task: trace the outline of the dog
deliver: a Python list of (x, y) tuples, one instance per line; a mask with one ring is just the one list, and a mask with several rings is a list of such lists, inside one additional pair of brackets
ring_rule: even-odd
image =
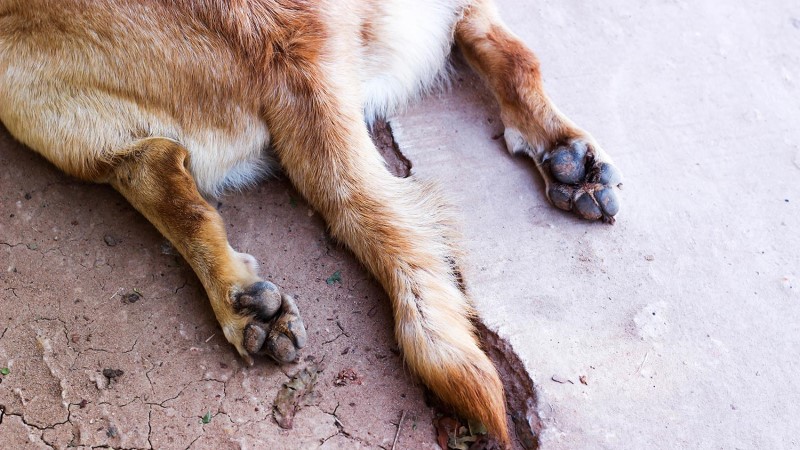
[(295, 361), (306, 340), (306, 331), (293, 298), (258, 275), (255, 259), (230, 247), (221, 218), (206, 199), (255, 184), (277, 163), (302, 195), (325, 218), (332, 236), (346, 245), (383, 286), (391, 299), (397, 340), (409, 368), (442, 400), (465, 416), (480, 421), (505, 445), (509, 444), (504, 393), (496, 369), (481, 348), (473, 324), (475, 313), (463, 280), (460, 256), (447, 206), (433, 188), (414, 179), (391, 176), (369, 136), (368, 126), (426, 91), (440, 79), (454, 44), (491, 90), (499, 104), (508, 151), (532, 158), (545, 182), (546, 196), (554, 206), (588, 220), (614, 221), (620, 206), (617, 190), (622, 180), (612, 161), (592, 137), (560, 113), (543, 91), (538, 61), (532, 52), (504, 25), (490, 0), (0, 0), (0, 119), (14, 137), (75, 178), (112, 185), (170, 241), (198, 275), (225, 336), (245, 361), (252, 364), (254, 356), (268, 356), (280, 363)]

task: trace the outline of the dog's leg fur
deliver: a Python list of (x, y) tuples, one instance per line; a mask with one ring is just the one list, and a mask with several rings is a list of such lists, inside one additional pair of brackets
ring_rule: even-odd
[[(267, 114), (274, 138), (276, 152), (286, 172), (298, 189), (325, 218), (334, 237), (346, 244), (381, 283), (390, 297), (395, 321), (395, 334), (407, 364), (440, 398), (466, 415), (480, 420), (504, 442), (508, 442), (503, 388), (495, 368), (479, 345), (472, 322), (474, 311), (470, 300), (462, 289), (456, 260), (458, 255), (451, 238), (452, 228), (448, 222), (446, 208), (434, 192), (412, 178), (396, 178), (388, 171), (369, 137), (361, 108), (347, 88), (325, 79), (329, 73), (340, 75), (347, 68), (333, 67), (326, 73), (295, 73), (292, 79), (296, 90), (283, 97), (293, 99), (273, 106)], [(303, 77), (310, 83), (323, 84), (327, 89), (309, 89), (303, 85)]]
[(586, 219), (601, 219), (612, 223), (620, 207), (615, 189), (621, 186), (621, 178), (608, 156), (588, 133), (580, 129), (558, 110), (544, 92), (537, 58), (523, 43), (507, 29), (499, 17), (492, 0), (475, 0), (465, 11), (456, 28), (456, 41), (466, 59), (489, 85), (499, 103), (505, 128), (505, 139), (510, 152), (526, 154), (534, 159), (545, 181), (549, 200), (558, 208), (573, 212)]
[(140, 141), (120, 154), (111, 164), (109, 182), (166, 237), (171, 241), (192, 267), (204, 286), (213, 309), (226, 337), (246, 360), (252, 363), (251, 354), (266, 354), (281, 362), (291, 361), (296, 358), (296, 349), (304, 345), (306, 338), (304, 327), (291, 297), (281, 293), (273, 284), (260, 279), (256, 273), (257, 265), (252, 256), (236, 252), (229, 246), (221, 217), (200, 195), (193, 179), (186, 169), (188, 151), (175, 141), (163, 138), (148, 138)]

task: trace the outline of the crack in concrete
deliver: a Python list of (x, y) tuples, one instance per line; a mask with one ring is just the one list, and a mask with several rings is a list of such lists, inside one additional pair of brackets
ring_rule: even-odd
[(492, 361), (497, 369), (504, 386), (509, 416), (513, 425), (512, 433), (517, 439), (521, 446), (527, 450), (539, 449), (539, 437), (543, 428), (543, 424), (538, 414), (538, 397), (534, 383), (523, 363), (510, 344), (478, 319), (475, 323), (477, 331), (485, 351)]
[[(4, 415), (11, 417), (18, 417), (22, 422), (26, 426), (43, 432), (47, 430), (53, 430), (56, 426), (63, 425), (68, 423), (71, 424), (71, 411), (68, 407), (68, 414), (67, 419), (61, 422), (57, 422), (50, 425), (42, 426), (44, 427), (28, 422), (23, 413), (4, 412)], [(69, 406), (74, 405), (70, 403)]]
[(376, 120), (371, 126), (370, 130), (373, 141), (377, 149), (384, 159), (388, 170), (397, 177), (406, 178), (410, 176), (412, 167), (412, 163), (401, 151), (393, 135), (390, 123), (383, 120)]
[(185, 450), (189, 450), (196, 441), (202, 437), (202, 434), (194, 438), (185, 449)]
[(127, 354), (133, 352), (138, 344), (139, 336), (134, 339), (134, 342), (130, 348), (126, 350), (118, 351), (109, 350), (100, 348), (88, 347), (83, 350), (78, 352), (79, 356), (89, 351), (106, 353), (113, 354)]
[[(72, 411), (69, 407), (80, 405), (75, 403), (69, 403), (63, 404), (66, 408), (67, 415), (65, 420), (44, 426), (39, 426), (28, 421), (23, 412), (18, 413), (10, 412), (4, 410), (5, 415), (18, 417), (24, 425), (38, 430), (42, 433), (40, 439), (44, 442), (49, 445), (44, 437), (44, 431), (49, 430), (53, 430), (57, 426), (69, 423), (72, 424), (71, 419)], [(55, 370), (51, 365), (47, 358), (48, 347), (42, 346), (42, 360), (49, 370), (50, 375), (57, 381), (59, 386), (62, 390), (62, 399), (65, 400), (64, 395), (64, 377), (56, 375)], [(68, 345), (69, 340), (65, 320), (58, 318), (53, 318), (40, 317), (32, 319), (32, 322), (52, 321), (61, 323), (67, 345), (67, 349), (72, 351), (72, 357), (77, 358), (75, 355), (76, 352)], [(20, 397), (24, 409), (25, 403), (20, 392), (16, 392)], [(39, 334), (37, 330), (37, 339), (39, 338)]]
[(188, 280), (184, 279), (182, 285), (178, 287), (174, 290), (173, 294), (177, 294), (178, 292), (186, 287), (188, 283)]
[(154, 449), (152, 442), (151, 437), (152, 439), (152, 406), (149, 406), (148, 411), (148, 419), (147, 424), (148, 430), (147, 437), (147, 441), (150, 449)]
[[(323, 413), (332, 416), (334, 421), (334, 424), (337, 428), (337, 432), (329, 436), (320, 439), (320, 446), (324, 445), (325, 442), (337, 436), (343, 436), (347, 439), (358, 443), (367, 448), (374, 447), (374, 444), (369, 443), (358, 437), (353, 435), (345, 430), (345, 426), (338, 417), (336, 413), (340, 405), (338, 401), (336, 406), (332, 412), (327, 412), (318, 405), (314, 405)], [(382, 447), (379, 444), (378, 447)]]

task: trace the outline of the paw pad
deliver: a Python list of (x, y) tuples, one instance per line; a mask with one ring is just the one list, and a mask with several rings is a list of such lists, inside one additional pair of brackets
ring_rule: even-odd
[(614, 189), (621, 187), (621, 177), (615, 167), (609, 163), (601, 160), (600, 156), (590, 144), (580, 138), (567, 144), (558, 146), (546, 154), (542, 162), (552, 179), (548, 187), (548, 196), (553, 205), (563, 210), (572, 212), (586, 220), (603, 220), (610, 223), (614, 223), (614, 216), (619, 212), (620, 203)]
[(298, 354), (298, 350), (305, 346), (307, 338), (306, 331), (298, 309), (293, 299), (289, 296), (280, 292), (276, 285), (267, 281), (260, 281), (250, 286), (234, 296), (233, 306), (236, 313), (249, 316), (251, 320), (244, 328), (242, 338), (242, 346), (249, 354), (264, 355), (271, 357), (281, 364), (296, 361)]

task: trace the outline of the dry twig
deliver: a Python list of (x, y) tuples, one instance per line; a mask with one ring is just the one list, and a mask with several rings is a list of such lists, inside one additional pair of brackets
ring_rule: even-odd
[(400, 419), (397, 425), (397, 429), (391, 449), (391, 450), (395, 450), (395, 447), (398, 441), (399, 435), (402, 425), (402, 423), (406, 414), (405, 410), (402, 410)]

